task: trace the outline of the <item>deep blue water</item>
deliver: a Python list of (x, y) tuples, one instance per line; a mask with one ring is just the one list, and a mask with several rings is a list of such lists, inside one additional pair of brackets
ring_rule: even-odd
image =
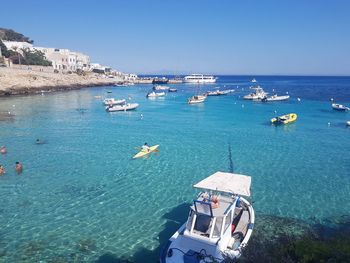
[[(191, 185), (217, 171), (232, 171), (252, 176), (253, 201), (257, 219), (264, 214), (300, 219), (307, 222), (322, 221), (328, 218), (350, 214), (350, 138), (350, 129), (344, 123), (350, 119), (350, 113), (338, 112), (331, 109), (329, 98), (333, 98), (338, 102), (350, 105), (350, 77), (314, 77), (254, 76), (265, 90), (282, 94), (288, 92), (291, 96), (290, 101), (267, 104), (242, 100), (242, 96), (250, 92), (249, 87), (252, 76), (221, 76), (215, 85), (174, 85), (179, 91), (155, 100), (147, 100), (145, 96), (151, 85), (138, 85), (130, 87), (103, 87), (22, 97), (0, 98), (0, 111), (10, 111), (16, 115), (13, 121), (0, 122), (0, 144), (7, 146), (8, 153), (0, 157), (0, 162), (7, 170), (6, 175), (0, 178), (0, 197), (2, 201), (0, 217), (0, 261), (9, 262), (23, 261), (34, 262), (56, 260), (92, 262), (109, 258), (109, 252), (118, 258), (128, 259), (132, 258), (138, 262), (154, 262), (156, 255), (152, 252), (171, 235), (180, 221), (187, 217), (187, 204), (196, 194)], [(106, 113), (97, 95), (107, 96), (107, 89), (117, 98), (129, 98), (141, 105), (133, 112)], [(237, 89), (231, 96), (209, 97), (203, 105), (189, 105), (185, 102), (189, 96), (215, 88), (224, 87)], [(151, 145), (160, 144), (160, 153), (145, 159), (132, 160), (132, 156), (138, 151), (134, 148), (146, 142)], [(279, 127), (271, 126), (269, 120), (276, 115), (296, 112), (299, 118), (296, 123)], [(21, 161), (25, 167), (22, 175), (16, 175), (13, 168), (16, 161)], [(47, 141), (42, 145), (34, 144), (37, 138)]]

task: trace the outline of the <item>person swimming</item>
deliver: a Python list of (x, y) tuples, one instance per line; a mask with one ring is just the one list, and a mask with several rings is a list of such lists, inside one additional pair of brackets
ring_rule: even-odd
[(0, 150), (1, 154), (6, 154), (7, 152), (7, 150), (5, 146), (1, 146)]
[(18, 174), (22, 173), (23, 171), (23, 165), (19, 162), (17, 161), (15, 165), (15, 169)]
[(4, 175), (5, 174), (5, 170), (3, 166), (1, 164), (0, 167), (0, 176)]
[(37, 138), (35, 143), (38, 144), (44, 144), (45, 142), (45, 141), (38, 139)]

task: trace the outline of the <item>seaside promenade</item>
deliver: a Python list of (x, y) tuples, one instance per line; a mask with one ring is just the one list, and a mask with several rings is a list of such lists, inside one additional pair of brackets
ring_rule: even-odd
[(69, 90), (95, 86), (106, 86), (113, 85), (122, 80), (117, 77), (113, 78), (108, 78), (103, 75), (89, 72), (84, 75), (78, 75), (74, 73), (68, 74), (48, 72), (44, 70), (41, 71), (32, 66), (28, 67), (30, 68), (24, 69), (4, 68), (0, 68), (0, 96), (20, 95), (31, 94), (54, 91)]

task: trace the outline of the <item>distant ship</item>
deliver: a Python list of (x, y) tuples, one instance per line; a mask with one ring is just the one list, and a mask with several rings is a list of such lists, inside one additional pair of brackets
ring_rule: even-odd
[(160, 78), (157, 77), (153, 79), (152, 83), (155, 84), (167, 84), (169, 80), (169, 79), (164, 77)]
[(183, 82), (186, 83), (215, 83), (217, 78), (211, 75), (195, 74), (191, 74), (193, 75), (185, 76)]

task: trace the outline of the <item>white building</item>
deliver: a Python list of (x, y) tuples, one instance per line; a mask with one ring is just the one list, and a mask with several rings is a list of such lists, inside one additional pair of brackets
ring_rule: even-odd
[(60, 70), (75, 71), (78, 69), (84, 70), (88, 70), (90, 66), (90, 59), (87, 55), (77, 52), (70, 51), (69, 49), (48, 48), (42, 47), (34, 47), (34, 49), (39, 50), (44, 53), (45, 57), (50, 61), (52, 62), (52, 65), (54, 69)]
[(25, 42), (12, 41), (8, 41), (2, 40), (2, 41), (6, 47), (8, 49), (16, 51), (21, 52), (22, 49), (32, 49), (33, 47), (33, 45), (29, 43)]
[(90, 66), (90, 57), (82, 53), (70, 51), (69, 49), (64, 49), (41, 47), (36, 47), (31, 44), (26, 42), (8, 41), (2, 41), (8, 49), (16, 51), (22, 53), (21, 51), (22, 49), (37, 50), (43, 52), (47, 60), (51, 61), (53, 68), (58, 70), (65, 71), (75, 71), (78, 69), (85, 70), (89, 70)]
[(127, 82), (128, 81), (134, 82), (137, 78), (138, 80), (138, 76), (135, 74), (124, 74), (124, 78)]

